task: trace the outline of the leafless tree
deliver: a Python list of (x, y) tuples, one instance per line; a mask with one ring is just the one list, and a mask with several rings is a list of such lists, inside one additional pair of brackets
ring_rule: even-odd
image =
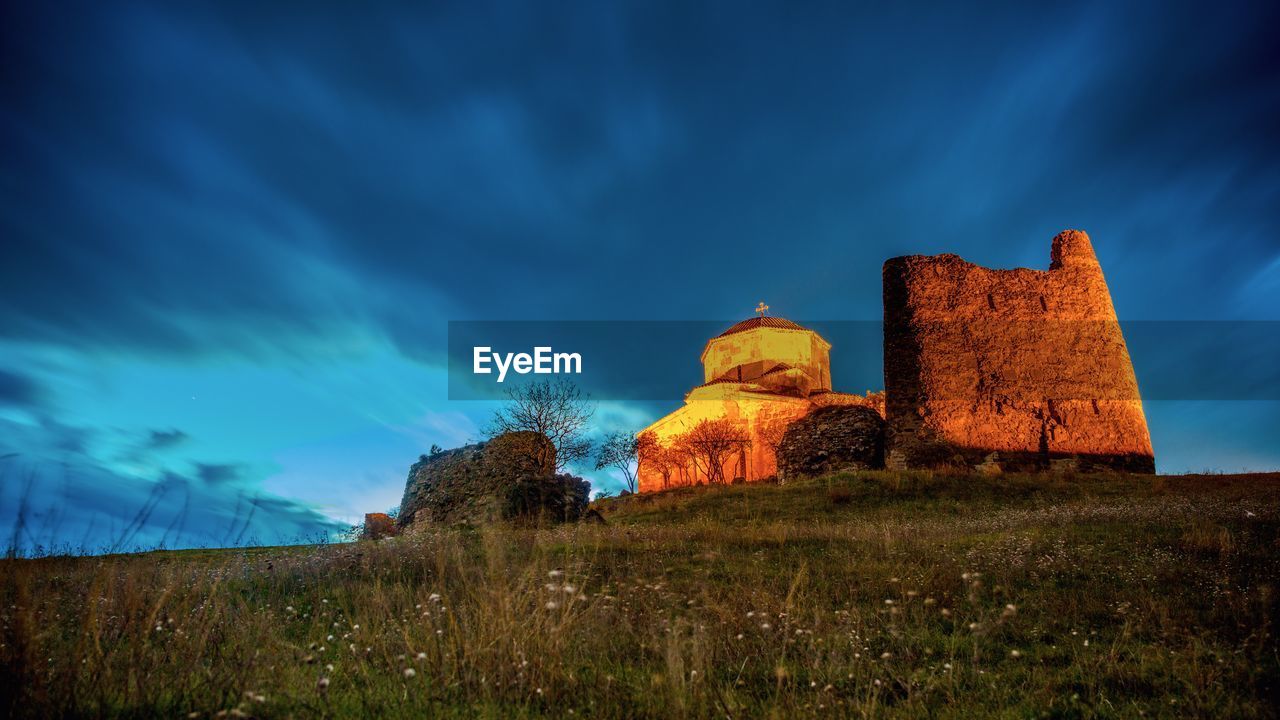
[(636, 485), (638, 469), (638, 451), (639, 447), (637, 437), (634, 433), (616, 432), (607, 433), (598, 450), (595, 470), (618, 469), (623, 475), (626, 487), (629, 492), (635, 493), (637, 489)]
[(677, 445), (694, 463), (695, 471), (701, 471), (707, 478), (709, 483), (724, 483), (724, 463), (735, 453), (742, 452), (751, 447), (751, 439), (742, 425), (726, 418), (703, 420), (686, 433), (679, 437)]
[[(548, 439), (555, 451), (555, 470), (563, 470), (566, 466), (589, 456), (592, 447), (584, 434), (595, 409), (594, 402), (573, 383), (563, 379), (540, 381), (512, 386), (506, 392), (508, 399), (507, 405), (497, 410), (484, 432), (491, 438), (508, 432), (529, 431), (541, 433)], [(545, 465), (550, 458), (540, 457), (546, 451), (539, 448), (537, 461)]]
[(776, 461), (778, 450), (786, 430), (790, 423), (787, 419), (776, 417), (766, 419), (759, 424), (757, 434), (763, 444), (769, 449)]
[(662, 488), (669, 488), (670, 478), (673, 472), (678, 470), (684, 460), (672, 448), (663, 445), (652, 431), (642, 433), (636, 438), (638, 463), (657, 471), (662, 477)]

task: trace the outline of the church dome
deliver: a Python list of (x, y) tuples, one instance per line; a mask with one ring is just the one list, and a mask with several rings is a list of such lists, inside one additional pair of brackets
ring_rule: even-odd
[(784, 318), (773, 316), (756, 316), (738, 322), (715, 337), (718, 338), (759, 328), (770, 328), (800, 330), (808, 330), (802, 326)]

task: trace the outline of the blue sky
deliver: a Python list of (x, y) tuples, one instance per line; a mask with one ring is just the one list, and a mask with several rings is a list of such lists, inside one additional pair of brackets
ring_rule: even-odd
[[(447, 401), (444, 355), (448, 320), (740, 320), (762, 297), (787, 318), (822, 320), (878, 319), (881, 262), (896, 254), (954, 252), (989, 267), (1046, 267), (1049, 238), (1068, 226), (1091, 232), (1121, 317), (1130, 320), (1280, 320), (1280, 70), (1272, 35), (1280, 20), (1275, 3), (956, 4), (853, 8), (850, 4), (514, 3), (296, 4), (6, 3), (0, 14), (0, 533), (11, 538), (19, 509), (30, 518), (19, 542), (92, 546), (272, 542), (317, 535), (398, 501), (408, 465), (433, 442), (449, 447), (478, 437), (491, 405)], [(1216, 401), (1200, 391), (1147, 405), (1161, 471), (1280, 468), (1277, 402)], [(600, 409), (601, 426), (636, 427), (665, 408), (616, 402)]]

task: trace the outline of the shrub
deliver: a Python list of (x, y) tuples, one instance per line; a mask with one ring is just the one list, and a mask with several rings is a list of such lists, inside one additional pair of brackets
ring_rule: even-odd
[(589, 500), (590, 485), (586, 480), (568, 474), (524, 475), (508, 487), (502, 511), (503, 518), (510, 520), (525, 519), (550, 522), (570, 522), (579, 520), (585, 511)]

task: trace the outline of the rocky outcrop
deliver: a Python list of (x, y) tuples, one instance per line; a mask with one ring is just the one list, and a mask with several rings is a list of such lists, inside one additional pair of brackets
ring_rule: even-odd
[(780, 480), (788, 480), (804, 476), (815, 476), (839, 471), (883, 468), (884, 460), (884, 420), (877, 411), (869, 407), (857, 405), (834, 405), (817, 409), (806, 416), (792, 423), (785, 432), (777, 451)]
[(501, 519), (507, 515), (508, 495), (512, 487), (530, 477), (555, 476), (555, 450), (546, 436), (532, 432), (515, 432), (501, 435), (486, 442), (440, 452), (421, 459), (410, 468), (398, 521), (401, 526), (429, 523), (455, 524), (460, 523), (483, 523)]
[(379, 540), (397, 535), (399, 530), (393, 518), (386, 513), (366, 513), (360, 535), (361, 539), (372, 540)]
[(887, 462), (890, 468), (984, 465), (984, 471), (1050, 469), (1067, 461), (1083, 470), (1103, 468), (1154, 473), (1153, 452), (1133, 369), (1103, 274), (1086, 233), (1069, 229), (1053, 239), (1049, 270), (994, 270), (974, 265), (955, 255), (898, 257), (886, 262), (883, 269), (885, 326), (884, 363), (886, 384)]

